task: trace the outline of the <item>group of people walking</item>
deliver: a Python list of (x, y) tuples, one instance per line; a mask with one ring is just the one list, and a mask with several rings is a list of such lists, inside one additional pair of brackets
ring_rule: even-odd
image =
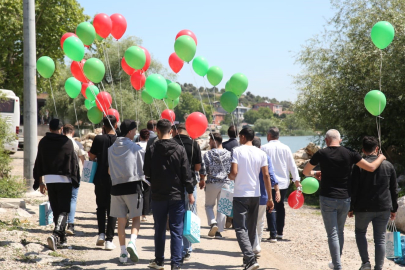
[[(193, 250), (192, 244), (183, 234), (185, 211), (190, 210), (197, 214), (197, 189), (205, 190), (205, 210), (209, 227), (208, 236), (218, 239), (223, 239), (222, 231), (232, 225), (242, 252), (244, 269), (249, 270), (258, 269), (262, 241), (276, 242), (284, 238), (285, 215), (284, 200), (292, 179), (296, 188), (301, 187), (300, 178), (290, 148), (279, 141), (279, 130), (275, 127), (270, 127), (267, 136), (269, 143), (263, 146), (251, 128), (244, 128), (238, 133), (235, 126), (231, 126), (228, 131), (229, 140), (225, 143), (220, 133), (209, 133), (209, 150), (203, 155), (197, 142), (189, 138), (184, 123), (172, 125), (169, 120), (149, 121), (146, 129), (140, 131), (136, 140), (137, 122), (124, 119), (119, 128), (115, 116), (106, 116), (103, 120), (103, 134), (95, 137), (89, 153), (89, 159), (98, 163), (94, 178), (98, 232), (96, 245), (111, 251), (116, 248), (113, 243), (114, 231), (118, 220), (118, 234), (120, 246), (119, 262), (125, 263), (129, 260), (139, 262), (139, 256), (136, 243), (143, 219), (152, 211), (155, 231), (154, 239), (155, 257), (149, 263), (149, 268), (164, 269), (164, 257), (166, 230), (170, 230), (171, 269), (181, 269), (183, 263), (191, 258)], [(375, 141), (371, 138), (365, 139), (366, 145), (363, 150), (368, 155), (365, 161), (359, 154), (340, 146), (340, 136), (337, 131), (331, 130), (326, 135), (326, 143), (328, 147), (317, 152), (304, 169), (304, 175), (314, 175), (321, 183), (320, 196), (321, 210), (327, 232), (332, 261), (329, 265), (334, 269), (342, 269), (340, 259), (343, 246), (343, 229), (347, 214), (356, 216), (356, 237), (364, 267), (369, 265), (365, 235), (368, 223), (372, 221), (379, 247), (378, 259), (381, 270), (384, 257), (381, 248), (384, 244), (383, 225), (395, 216), (396, 207), (395, 172), (383, 155), (377, 157), (378, 147), (374, 147)], [(60, 120), (54, 118), (49, 125), (50, 131), (38, 144), (38, 153), (34, 168), (35, 188), (43, 193), (47, 192), (54, 215), (55, 228), (47, 241), (50, 248), (54, 250), (67, 244), (66, 234), (74, 234), (74, 217), (80, 180), (79, 161), (84, 162), (85, 153), (80, 144), (73, 140), (74, 130), (71, 125), (63, 126)], [(223, 189), (233, 191), (233, 219), (213, 210), (219, 202)], [(127, 245), (125, 235), (128, 219), (132, 221), (131, 236)], [(270, 232), (268, 237), (263, 236), (266, 221)], [(321, 172), (313, 170), (318, 163), (321, 167)], [(351, 177), (352, 164), (357, 164)], [(369, 193), (364, 196), (364, 185)], [(373, 175), (365, 171), (377, 171)], [(353, 182), (353, 191), (349, 188)], [(352, 193), (352, 205), (349, 189)]]

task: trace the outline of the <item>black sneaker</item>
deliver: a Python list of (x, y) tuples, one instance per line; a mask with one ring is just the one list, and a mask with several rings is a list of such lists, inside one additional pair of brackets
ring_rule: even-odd
[(244, 270), (255, 270), (259, 269), (260, 266), (259, 265), (256, 260), (257, 259), (255, 259), (251, 260), (247, 265), (246, 264)]
[(150, 261), (148, 266), (149, 268), (160, 269), (164, 269), (164, 262), (160, 262), (155, 259)]
[(183, 257), (183, 261), (189, 261), (191, 258), (191, 254), (187, 251), (185, 255)]
[(68, 235), (72, 235), (76, 234), (74, 232), (74, 225), (73, 223), (69, 223), (66, 230), (66, 234)]
[(181, 267), (177, 265), (172, 265), (171, 268), (171, 270), (174, 270), (181, 269)]
[(212, 225), (211, 223), (211, 228), (208, 234), (208, 236), (213, 237), (215, 237), (216, 233), (217, 232), (219, 228), (218, 229), (217, 223), (213, 223)]
[(215, 235), (215, 238), (218, 239), (222, 239), (223, 237), (221, 233), (217, 231)]
[(274, 236), (269, 237), (271, 238), (264, 239), (261, 241), (275, 243), (277, 242), (277, 238)]
[(57, 249), (58, 244), (59, 246), (59, 238), (57, 236), (53, 235), (51, 235), (51, 236), (47, 238), (47, 242), (50, 249), (54, 251), (58, 250)]

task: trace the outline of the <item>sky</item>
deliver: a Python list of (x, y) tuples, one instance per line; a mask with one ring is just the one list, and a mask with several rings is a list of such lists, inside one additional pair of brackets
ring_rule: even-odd
[[(327, 20), (333, 16), (334, 12), (328, 0), (311, 0), (307, 1), (297, 0), (284, 1), (264, 0), (243, 1), (239, 0), (208, 0), (202, 1), (170, 0), (139, 1), (109, 0), (78, 0), (87, 15), (93, 16), (98, 13), (105, 13), (109, 15), (120, 13), (126, 18), (128, 26), (125, 36), (137, 36), (143, 40), (143, 45), (152, 55), (169, 69), (168, 58), (174, 51), (174, 43), (176, 35), (180, 30), (187, 29), (193, 31), (197, 37), (198, 42), (196, 56), (204, 56), (211, 66), (218, 66), (222, 68), (225, 76), (218, 88), (224, 88), (227, 80), (235, 73), (241, 72), (246, 75), (249, 81), (248, 91), (256, 95), (265, 96), (282, 100), (296, 101), (298, 93), (293, 82), (292, 76), (300, 72), (301, 66), (295, 63), (295, 56), (308, 39), (321, 32)], [(181, 83), (191, 83), (198, 86), (205, 86), (202, 78), (193, 72), (186, 63), (183, 68), (178, 74), (177, 81)], [(205, 80), (207, 87), (209, 83)]]

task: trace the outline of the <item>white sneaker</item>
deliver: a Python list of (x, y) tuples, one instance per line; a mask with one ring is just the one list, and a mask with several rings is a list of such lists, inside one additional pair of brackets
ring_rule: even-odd
[(131, 261), (136, 262), (140, 261), (139, 260), (139, 257), (137, 252), (135, 244), (131, 241), (128, 243), (127, 250), (130, 256)]
[(119, 258), (120, 263), (124, 263), (123, 264), (127, 263), (128, 254), (126, 253), (122, 253)]
[(362, 265), (360, 269), (361, 270), (371, 270), (371, 266), (370, 262), (367, 262), (363, 264)]
[(100, 233), (98, 237), (96, 243), (97, 246), (103, 246), (105, 242), (105, 235), (104, 233)]
[(283, 239), (283, 235), (278, 235), (276, 236), (277, 240), (282, 240)]
[(112, 241), (105, 241), (105, 250), (114, 250), (116, 247), (113, 243)]
[(330, 269), (334, 269), (334, 265), (333, 262), (329, 262), (328, 266), (329, 266)]

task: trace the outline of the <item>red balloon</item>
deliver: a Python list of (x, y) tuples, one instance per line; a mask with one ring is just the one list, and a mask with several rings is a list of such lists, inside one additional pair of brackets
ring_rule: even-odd
[(103, 13), (100, 13), (95, 16), (93, 21), (93, 25), (97, 34), (103, 38), (107, 38), (110, 33), (111, 33), (112, 27), (112, 22), (109, 16)]
[(166, 119), (168, 120), (173, 124), (175, 120), (175, 113), (171, 110), (169, 109), (165, 109), (161, 114), (161, 119)]
[(123, 36), (126, 31), (127, 27), (127, 22), (124, 16), (120, 14), (116, 13), (110, 16), (110, 18), (112, 23), (111, 34), (114, 38), (118, 40), (119, 39)]
[(112, 115), (116, 117), (118, 123), (120, 121), (120, 117), (119, 112), (115, 109), (110, 108), (110, 110), (109, 108), (106, 112), (106, 115)]
[(146, 72), (150, 65), (151, 59), (150, 52), (149, 54), (148, 50), (141, 46), (137, 46), (139, 47), (143, 50), (144, 50), (146, 57), (146, 61), (144, 67), (141, 69), (145, 72)]
[(170, 55), (169, 60), (169, 64), (174, 73), (178, 73), (182, 68), (184, 64), (184, 61), (178, 57), (176, 53), (174, 52)]
[(79, 62), (75, 61), (72, 62), (70, 69), (73, 76), (78, 80), (83, 83), (85, 83), (89, 82), (89, 81), (84, 74), (83, 67), (86, 61), (85, 59), (84, 59)]
[(175, 39), (176, 39), (181, 36), (186, 35), (187, 35), (193, 38), (197, 46), (197, 40), (196, 36), (192, 31), (188, 30), (184, 29), (186, 30), (181, 30), (177, 35)]
[(125, 58), (124, 56), (121, 61), (121, 64), (122, 68), (127, 74), (131, 76), (136, 70), (131, 67), (126, 63)]
[(86, 89), (89, 88), (87, 87), (94, 84), (91, 82), (87, 83), (82, 83), (81, 91), (82, 95), (86, 98), (84, 99), (87, 99), (86, 93)]
[(61, 47), (63, 50), (63, 44), (65, 40), (69, 37), (73, 36), (77, 37), (77, 35), (73, 33), (69, 32), (64, 34), (63, 34), (60, 41)]
[(107, 92), (100, 92), (96, 97), (96, 104), (100, 111), (101, 111), (104, 113), (110, 108), (112, 103), (112, 99), (111, 95)]
[(199, 112), (196, 112), (192, 113), (187, 117), (185, 125), (186, 125), (186, 129), (189, 135), (192, 139), (196, 139), (201, 136), (206, 132), (208, 126), (208, 122), (207, 119), (205, 115)]
[(298, 209), (302, 207), (304, 203), (304, 197), (301, 191), (296, 190), (289, 195), (288, 199), (288, 203), (290, 207), (294, 209)]
[(134, 88), (139, 91), (139, 89), (140, 91), (145, 84), (146, 80), (145, 74), (140, 70), (136, 70), (131, 76), (131, 83)]

